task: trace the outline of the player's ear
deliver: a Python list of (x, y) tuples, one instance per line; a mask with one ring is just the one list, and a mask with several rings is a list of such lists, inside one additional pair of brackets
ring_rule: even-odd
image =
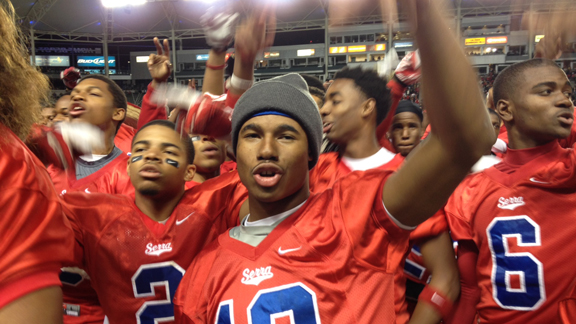
[(114, 108), (114, 110), (112, 118), (115, 121), (121, 121), (125, 119), (126, 111), (126, 109), (124, 108)]
[(366, 100), (363, 105), (362, 108), (362, 117), (364, 117), (368, 116), (374, 112), (375, 112), (376, 108), (376, 102), (374, 98), (369, 98), (371, 99)]
[(505, 121), (509, 122), (513, 120), (515, 109), (513, 102), (509, 100), (504, 99), (500, 99), (495, 105), (496, 111), (500, 116), (503, 121)]
[(185, 174), (184, 177), (185, 181), (192, 181), (193, 178), (196, 172), (196, 166), (193, 164), (188, 164), (186, 168)]
[(130, 169), (131, 159), (130, 157), (127, 161), (127, 173), (129, 177), (130, 175)]

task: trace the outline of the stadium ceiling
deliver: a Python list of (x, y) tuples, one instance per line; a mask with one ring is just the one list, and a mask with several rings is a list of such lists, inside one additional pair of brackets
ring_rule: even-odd
[[(148, 41), (154, 37), (173, 37), (177, 39), (204, 38), (199, 20), (209, 5), (206, 0), (148, 0), (144, 5), (109, 9), (103, 7), (100, 0), (11, 0), (23, 28), (34, 31), (34, 40), (68, 41), (77, 42), (103, 42), (105, 38), (109, 43), (129, 41)], [(327, 0), (233, 0), (237, 10), (245, 14), (250, 12), (252, 6), (259, 5), (266, 1), (277, 1), (277, 32), (301, 31), (325, 28), (325, 14), (324, 7)], [(576, 0), (448, 0), (454, 6), (446, 12), (455, 16), (459, 4), (461, 17), (480, 16), (495, 16), (525, 13), (531, 6), (534, 11), (546, 12), (558, 8), (576, 10)], [(375, 24), (383, 22), (377, 0), (369, 0), (374, 3), (362, 11), (347, 24), (355, 25)], [(355, 5), (355, 0), (350, 0), (350, 5)], [(404, 18), (401, 14), (400, 21)]]

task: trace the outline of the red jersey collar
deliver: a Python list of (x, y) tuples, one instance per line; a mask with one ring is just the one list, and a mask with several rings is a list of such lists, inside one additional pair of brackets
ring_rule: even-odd
[(552, 141), (552, 142), (539, 146), (533, 148), (523, 149), (508, 149), (504, 158), (503, 162), (509, 165), (514, 166), (520, 166), (524, 165), (537, 158), (543, 155), (546, 155), (550, 157), (550, 160), (553, 160), (562, 150), (557, 140)]

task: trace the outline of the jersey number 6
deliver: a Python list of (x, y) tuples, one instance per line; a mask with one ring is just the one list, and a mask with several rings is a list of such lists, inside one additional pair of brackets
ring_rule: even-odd
[[(529, 252), (509, 252), (508, 239), (512, 237), (516, 238), (518, 247), (541, 246), (540, 226), (527, 216), (523, 216), (496, 217), (487, 228), (487, 234), (493, 265), (491, 277), (493, 293), (493, 298), (501, 308), (525, 311), (535, 310), (540, 307), (546, 299), (544, 283), (544, 273), (542, 263)], [(517, 278), (520, 283), (514, 287), (511, 278)]]

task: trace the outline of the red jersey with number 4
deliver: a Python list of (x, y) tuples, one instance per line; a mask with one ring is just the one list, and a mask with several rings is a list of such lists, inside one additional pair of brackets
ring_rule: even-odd
[(16, 135), (0, 122), (0, 289), (0, 308), (30, 293), (48, 287), (61, 285), (58, 276), (62, 263), (70, 262), (73, 244), (72, 233), (64, 216), (61, 205), (45, 168)]
[(523, 150), (509, 150), (502, 163), (467, 178), (454, 193), (445, 208), (454, 240), (473, 240), (479, 249), (476, 274), (481, 294), (480, 302), (477, 306), (479, 323), (559, 323), (558, 304), (567, 295), (576, 267), (576, 258), (570, 244), (576, 236), (576, 199), (576, 156), (573, 149), (564, 149), (555, 141), (540, 147)]
[(408, 231), (398, 227), (386, 212), (382, 200), (383, 184), (391, 173), (387, 171), (371, 170), (364, 172), (354, 172), (338, 181), (333, 188), (309, 197), (308, 201), (293, 214), (278, 225), (256, 248), (230, 237), (228, 232), (223, 234), (196, 259), (183, 280), (175, 300), (176, 323), (270, 323), (274, 318), (276, 323), (395, 323), (396, 317), (394, 306), (394, 273), (402, 262), (408, 247)]
[(239, 209), (247, 194), (235, 172), (221, 178), (210, 180), (186, 192), (165, 224), (155, 222), (141, 212), (135, 205), (131, 197), (117, 195), (74, 193), (66, 193), (62, 198), (74, 230), (77, 243), (75, 252), (76, 262), (87, 272), (98, 295), (103, 309), (111, 324), (152, 323), (170, 320), (173, 316), (172, 298), (186, 269), (200, 250), (225, 230), (238, 224)]

